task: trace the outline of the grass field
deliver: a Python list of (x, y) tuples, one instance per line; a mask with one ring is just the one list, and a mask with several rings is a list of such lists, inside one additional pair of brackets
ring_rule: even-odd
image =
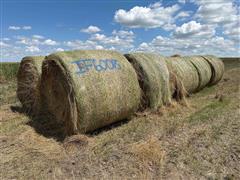
[(206, 88), (202, 91), (188, 98), (188, 107), (174, 103), (169, 107), (163, 108), (157, 113), (146, 112), (137, 114), (129, 121), (125, 121), (87, 135), (80, 135), (65, 139), (62, 135), (61, 127), (56, 127), (56, 125), (47, 119), (43, 118), (36, 120), (31, 119), (18, 111), (20, 105), (16, 97), (16, 80), (2, 81), (0, 85), (0, 155), (1, 159), (0, 166), (0, 179), (90, 179), (196, 179), (240, 179), (240, 88), (240, 68), (237, 61), (233, 61), (227, 68), (224, 76), (221, 82), (215, 86)]
[(16, 78), (17, 71), (19, 66), (19, 63), (15, 62), (17, 63), (14, 62), (10, 63), (5, 62), (7, 63), (0, 63), (0, 82), (14, 79)]

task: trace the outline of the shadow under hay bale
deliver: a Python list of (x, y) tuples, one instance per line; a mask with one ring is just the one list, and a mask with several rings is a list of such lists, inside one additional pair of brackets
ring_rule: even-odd
[(124, 119), (129, 117), (137, 110), (140, 103), (140, 88), (138, 82), (136, 73), (131, 65), (124, 56), (114, 51), (94, 50), (80, 51), (71, 51), (55, 53), (47, 56), (42, 68), (41, 89), (42, 97), (47, 105), (49, 110), (56, 118), (58, 122), (64, 124), (64, 127), (66, 134), (85, 133)]
[(47, 114), (40, 114), (36, 117), (32, 117), (30, 121), (27, 124), (35, 129), (36, 132), (48, 138), (53, 138), (57, 140), (58, 141), (63, 142), (66, 136), (64, 132), (64, 125), (56, 122), (56, 120), (54, 116), (46, 113)]
[(30, 114), (37, 114), (38, 111), (40, 100), (39, 85), (41, 73), (41, 68), (44, 57), (40, 56), (36, 56), (30, 57), (31, 56), (27, 57), (24, 57), (21, 62), (17, 74), (17, 96), (21, 103), (24, 109), (25, 113)]
[(143, 109), (149, 108), (155, 111), (159, 109), (161, 106), (170, 104), (171, 102), (171, 96), (169, 86), (169, 72), (166, 64), (164, 58), (160, 56), (155, 54), (145, 53), (133, 53), (129, 54), (125, 54), (125, 56), (128, 60), (133, 66), (138, 76), (138, 80), (142, 91), (141, 110), (145, 110)]

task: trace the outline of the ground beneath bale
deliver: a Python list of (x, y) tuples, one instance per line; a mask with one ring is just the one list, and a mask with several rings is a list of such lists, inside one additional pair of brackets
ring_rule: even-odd
[(0, 85), (1, 90), (0, 109), (0, 175), (1, 179), (78, 179), (82, 178), (91, 179), (115, 179), (119, 178), (128, 179), (234, 179), (240, 179), (240, 93), (239, 89), (240, 79), (240, 68), (232, 68), (227, 70), (221, 82), (215, 86), (207, 88), (200, 92), (192, 95), (188, 99), (189, 107), (183, 106), (176, 103), (169, 107), (163, 108), (157, 113), (146, 112), (142, 113), (138, 113), (129, 121), (113, 128), (104, 130), (100, 132), (96, 135), (92, 134), (77, 136), (63, 140), (58, 128), (49, 129), (48, 124), (35, 122), (24, 115), (17, 112), (12, 112), (11, 107), (20, 105), (15, 96), (16, 87), (13, 82), (5, 82)]

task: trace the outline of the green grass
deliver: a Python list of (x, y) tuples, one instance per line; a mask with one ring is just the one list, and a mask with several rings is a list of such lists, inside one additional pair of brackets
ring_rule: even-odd
[(222, 101), (216, 100), (212, 102), (208, 105), (198, 111), (190, 116), (189, 118), (189, 122), (192, 123), (199, 123), (208, 121), (212, 118), (210, 117), (214, 117), (219, 113), (229, 104), (229, 100), (225, 99), (227, 100)]
[(0, 77), (5, 78), (3, 79), (8, 80), (15, 79), (17, 74), (18, 69), (20, 64), (17, 62), (3, 62), (1, 63), (0, 64)]

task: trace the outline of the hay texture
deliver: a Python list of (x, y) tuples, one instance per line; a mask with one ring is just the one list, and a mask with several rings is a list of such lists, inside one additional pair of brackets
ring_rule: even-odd
[(184, 57), (184, 60), (189, 61), (191, 62), (196, 69), (198, 73), (199, 81), (198, 87), (197, 87), (196, 91), (199, 91), (208, 85), (210, 81), (212, 75), (212, 71), (210, 66), (209, 64), (203, 57), (199, 56), (187, 56), (189, 57)]
[[(176, 75), (178, 81), (181, 81), (188, 95), (189, 94), (195, 92), (196, 92), (199, 86), (199, 77), (198, 72), (195, 67), (188, 59), (187, 57), (185, 60), (185, 57), (168, 57), (170, 58), (166, 58), (167, 65), (170, 72)], [(175, 87), (174, 81), (169, 83), (172, 84), (171, 87)], [(175, 93), (174, 89), (171, 89), (171, 93)]]
[(138, 75), (139, 84), (140, 84), (142, 91), (141, 109), (147, 108), (148, 107), (153, 110), (156, 110), (163, 105), (170, 104), (171, 100), (171, 96), (169, 84), (169, 72), (164, 58), (160, 56), (155, 54), (145, 53), (133, 53), (129, 54), (126, 54), (125, 56), (133, 66), (135, 69)]
[(42, 98), (44, 98), (50, 112), (55, 115), (58, 122), (63, 124), (67, 134), (84, 133), (103, 127), (117, 121), (125, 119), (129, 117), (137, 110), (140, 103), (140, 89), (137, 78), (137, 75), (134, 69), (124, 56), (115, 51), (95, 50), (79, 50), (77, 51), (69, 51), (56, 53), (49, 55), (43, 63), (41, 85)]
[(221, 59), (220, 59), (215, 56), (208, 55), (206, 56), (202, 56), (209, 64), (211, 68), (212, 74), (210, 81), (208, 84), (209, 86), (217, 84), (222, 78), (224, 73), (224, 64)]
[(17, 74), (17, 96), (20, 101), (21, 102), (24, 109), (27, 113), (36, 113), (38, 110), (39, 105), (40, 101), (39, 85), (40, 81), (41, 71), (42, 61), (43, 63), (44, 57), (42, 56), (34, 56), (30, 57), (24, 57), (21, 62)]

